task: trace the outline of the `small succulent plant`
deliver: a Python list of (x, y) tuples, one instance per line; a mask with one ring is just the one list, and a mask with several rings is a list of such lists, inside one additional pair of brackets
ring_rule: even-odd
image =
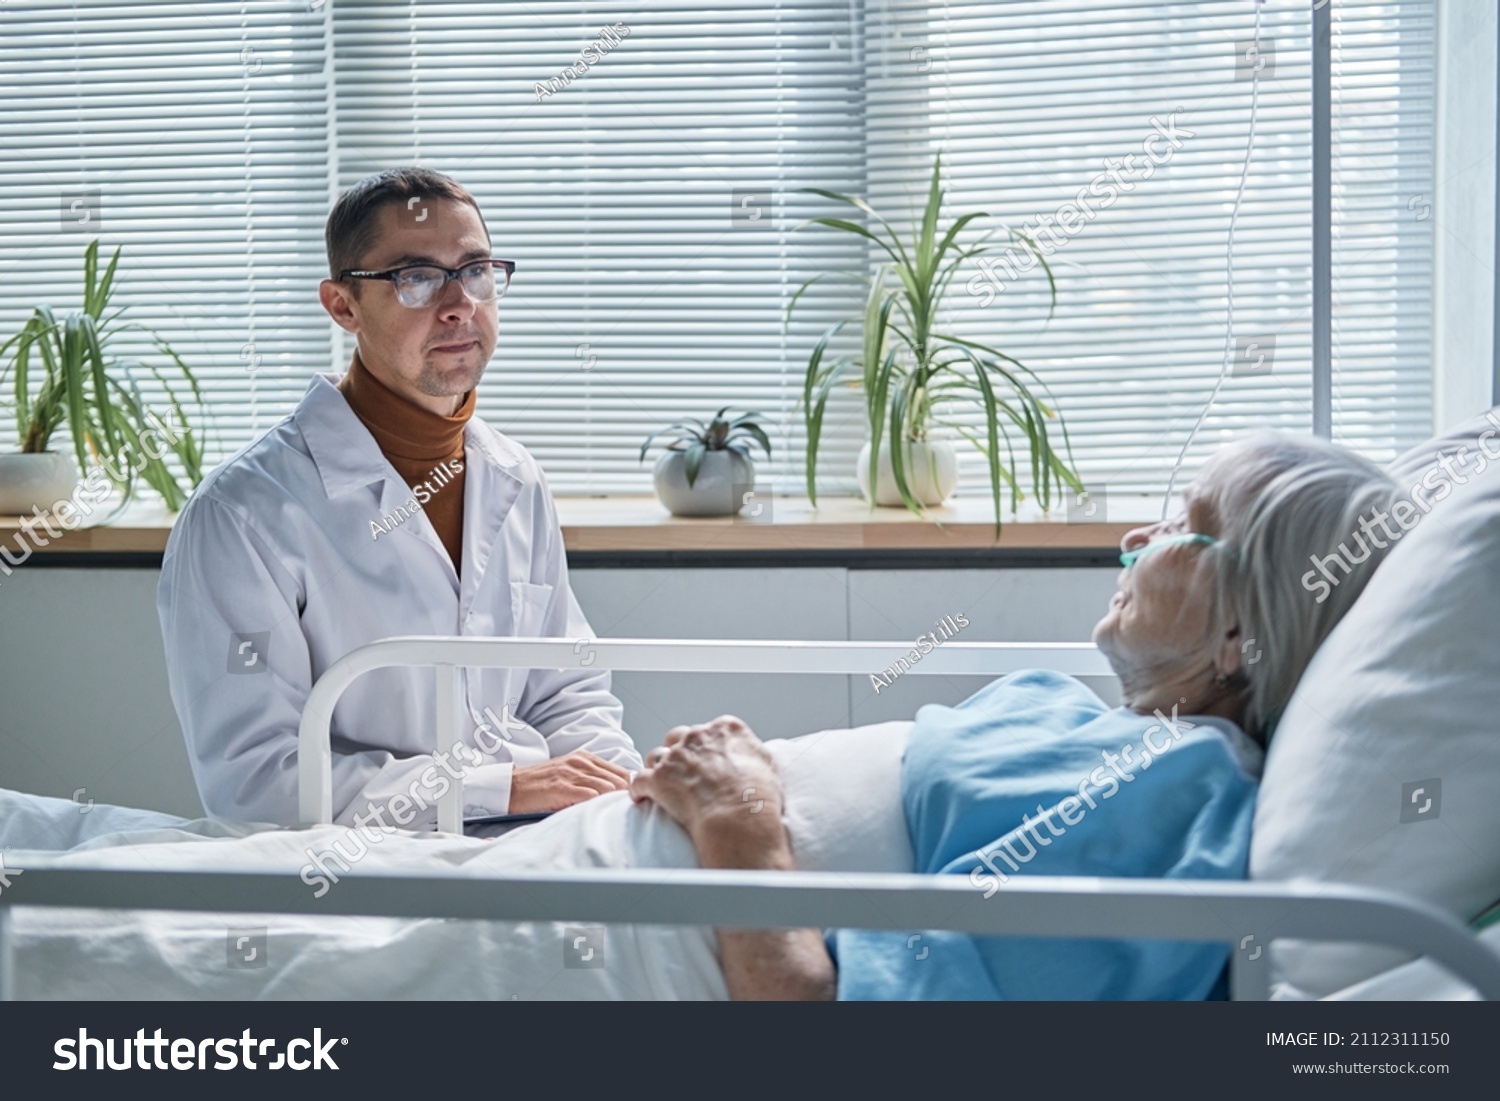
[(676, 432), (676, 436), (666, 449), (670, 451), (686, 451), (685, 473), (689, 487), (694, 484), (705, 454), (710, 451), (735, 451), (747, 458), (750, 447), (759, 444), (768, 458), (771, 453), (771, 442), (760, 422), (765, 419), (762, 413), (750, 411), (732, 419), (725, 419), (730, 406), (720, 409), (706, 425), (696, 418), (686, 418), (650, 434), (642, 445), (639, 459), (643, 463), (648, 450), (657, 438)]

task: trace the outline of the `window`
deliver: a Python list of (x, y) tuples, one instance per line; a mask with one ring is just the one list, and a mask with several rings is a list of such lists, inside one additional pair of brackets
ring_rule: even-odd
[[(214, 421), (205, 441), (210, 466), (291, 410), (306, 388), (308, 372), (329, 362), (330, 321), (316, 300), (316, 283), (326, 269), (321, 231), (330, 205), (325, 19), (302, 5), (211, 2), (180, 6), (144, 3), (41, 4), (9, 2), (0, 7), (0, 141), (0, 341), (10, 338), (36, 304), (75, 309), (80, 305), (84, 250), (94, 235), (100, 238), (101, 267), (117, 245), (122, 248), (114, 306), (130, 306), (126, 318), (161, 332), (205, 386)], [(133, 339), (125, 348), (148, 356), (151, 343)], [(0, 446), (16, 448), (10, 422)], [(156, 394), (148, 374), (141, 389)]]
[[(1111, 162), (1135, 154), (1175, 115), (1179, 147), (1079, 226), (1055, 252), (1058, 310), (1045, 327), (1045, 280), (1024, 274), (987, 303), (957, 283), (948, 324), (996, 344), (1037, 370), (1057, 398), (1084, 480), (1122, 492), (1157, 492), (1216, 380), (1225, 354), (1225, 244), (1248, 129), (1251, 82), (1235, 78), (1239, 46), (1250, 39), (1255, 12), (1248, 0), (1161, 4), (1022, 2), (965, 6), (914, 0), (735, 0), (717, 5), (536, 2), (520, 5), (342, 0), (335, 4), (7, 4), (0, 8), (0, 86), (13, 109), (0, 118), (7, 159), (0, 171), (0, 331), (9, 336), (34, 304), (74, 305), (89, 232), (124, 247), (119, 303), (174, 342), (210, 392), (212, 465), (294, 408), (314, 371), (341, 371), (352, 349), (315, 300), (326, 271), (322, 226), (337, 192), (373, 170), (416, 161), (453, 174), (480, 199), (498, 254), (518, 262), (478, 411), (534, 451), (558, 493), (642, 493), (651, 479), (636, 453), (649, 430), (730, 404), (776, 417), (776, 455), (761, 477), (781, 493), (802, 491), (801, 373), (814, 338), (855, 303), (833, 285), (810, 294), (784, 333), (785, 303), (808, 275), (870, 261), (834, 232), (797, 226), (833, 205), (797, 189), (814, 186), (860, 194), (899, 220), (922, 195), (934, 154), (942, 150), (951, 211), (984, 209), (1012, 227), (1057, 212)], [(1435, 4), (1342, 0), (1334, 5), (1335, 436), (1382, 461), (1431, 433), (1432, 60)], [(1269, 370), (1229, 377), (1188, 460), (1188, 470), (1233, 432), (1265, 424), (1305, 431), (1310, 423), (1310, 16), (1303, 0), (1271, 0), (1261, 7), (1263, 54), (1254, 154), (1234, 239), (1234, 352), (1254, 340), (1269, 352)], [(831, 410), (819, 471), (823, 493), (851, 492), (865, 417), (852, 392)], [(74, 200), (100, 203), (92, 223), (69, 225), (63, 213)], [(985, 486), (979, 462), (966, 462), (964, 493)]]
[[(1085, 480), (1128, 492), (1162, 492), (1172, 465), (1222, 370), (1226, 349), (1226, 245), (1249, 132), (1251, 83), (1240, 49), (1254, 37), (1254, 9), (1242, 2), (1152, 4), (1015, 2), (997, 5), (951, 5), (889, 0), (873, 33), (867, 99), (872, 203), (901, 210), (925, 189), (934, 151), (943, 150), (953, 210), (982, 209), (1016, 229), (1056, 215), (1102, 172), (1091, 217), (1072, 211), (1065, 230), (1037, 240), (1053, 253), (1059, 300), (1049, 324), (1047, 280), (1038, 268), (993, 293), (959, 291), (950, 318), (955, 332), (995, 343), (1037, 371), (1057, 397)], [(1383, 462), (1431, 435), (1431, 226), (1421, 207), (1431, 198), (1433, 5), (1343, 2), (1333, 10), (1334, 437)], [(1233, 367), (1188, 458), (1188, 471), (1233, 434), (1257, 427), (1311, 430), (1311, 74), (1309, 5), (1270, 1), (1261, 11), (1262, 68), (1253, 154), (1234, 237)], [(969, 484), (986, 484), (976, 461)]]
[[(800, 470), (800, 445), (788, 446), (807, 341), (799, 336), (826, 328), (841, 301), (825, 295), (785, 338), (782, 311), (806, 272), (861, 263), (860, 251), (829, 236), (792, 230), (824, 204), (793, 189), (814, 185), (858, 192), (863, 186), (862, 80), (847, 0), (703, 5), (678, 1), (640, 8), (624, 4), (407, 4), (340, 2), (335, 13), (341, 187), (392, 164), (419, 159), (462, 180), (481, 203), (498, 254), (517, 260), (517, 272), (501, 309), (498, 349), (481, 386), (478, 409), (492, 425), (531, 448), (559, 493), (650, 492), (650, 467), (637, 459), (646, 434), (686, 415), (704, 419), (724, 405), (762, 410), (779, 420), (772, 471)], [(599, 59), (574, 76), (583, 49)]]

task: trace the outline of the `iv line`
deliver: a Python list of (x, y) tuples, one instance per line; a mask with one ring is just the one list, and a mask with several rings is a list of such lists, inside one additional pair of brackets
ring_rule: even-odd
[(1234, 303), (1233, 249), (1235, 228), (1245, 189), (1254, 143), (1260, 66), (1259, 48), (1260, 6), (1262, 0), (1256, 0), (1252, 53), (1257, 66), (1251, 72), (1251, 95), (1249, 129), (1246, 150), (1237, 192), (1231, 212), (1228, 234), (1226, 260), (1227, 296), (1227, 313), (1223, 362), (1218, 378), (1210, 395), (1181, 449), (1171, 473), (1162, 506), (1162, 520), (1166, 519), (1174, 485), (1189, 449), (1214, 403), (1232, 364)]

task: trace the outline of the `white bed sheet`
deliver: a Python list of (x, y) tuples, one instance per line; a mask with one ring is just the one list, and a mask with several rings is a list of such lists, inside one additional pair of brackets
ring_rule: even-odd
[[(1328, 996), (1323, 1000), (1396, 1001), (1455, 1001), (1481, 1000), (1478, 990), (1454, 976), (1444, 967), (1424, 957), (1390, 969)], [(1500, 925), (1493, 925), (1479, 932), (1478, 939), (1500, 954)]]
[[(609, 926), (588, 966), (567, 951), (582, 924), (17, 908), (13, 914), (15, 996), (30, 999), (721, 999), (726, 996), (712, 928), (692, 926)], [(911, 723), (901, 722), (822, 732), (769, 743), (787, 791), (786, 821), (799, 866), (810, 870), (911, 871), (912, 862), (899, 793), (900, 762)], [(98, 806), (85, 813), (73, 802), (0, 792), (0, 844), (16, 850), (65, 851), (64, 862), (93, 867), (177, 869), (255, 868), (299, 874), (314, 854), (340, 841), (345, 852), (358, 851), (344, 826), (306, 830), (182, 820), (150, 812)], [(355, 870), (432, 870), (484, 877), (514, 872), (598, 868), (695, 868), (692, 845), (672, 820), (615, 792), (492, 840), (405, 832), (371, 844)], [(267, 932), (257, 966), (244, 966), (232, 947), (241, 934), (263, 928)]]

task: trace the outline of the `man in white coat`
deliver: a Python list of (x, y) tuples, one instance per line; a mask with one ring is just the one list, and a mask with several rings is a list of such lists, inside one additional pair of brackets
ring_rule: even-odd
[[(171, 689), (203, 803), (211, 815), (234, 820), (297, 823), (298, 723), (313, 682), (334, 662), (363, 644), (395, 634), (594, 637), (571, 591), (556, 510), (540, 467), (525, 449), (473, 416), (475, 390), (496, 345), (498, 306), (515, 265), (492, 257), (488, 232), (473, 196), (453, 179), (427, 169), (403, 167), (366, 178), (338, 199), (326, 226), (331, 277), (320, 285), (320, 301), (340, 327), (355, 335), (357, 347), (348, 372), (315, 375), (296, 411), (210, 473), (181, 512), (166, 548), (157, 598)], [(628, 785), (629, 771), (642, 767), (606, 671), (476, 669), (461, 671), (463, 748), (436, 753), (435, 672), (430, 668), (387, 668), (356, 679), (335, 708), (332, 726), (333, 808), (338, 822), (421, 829), (435, 826), (437, 798), (462, 776), (464, 817), (554, 810)]]

